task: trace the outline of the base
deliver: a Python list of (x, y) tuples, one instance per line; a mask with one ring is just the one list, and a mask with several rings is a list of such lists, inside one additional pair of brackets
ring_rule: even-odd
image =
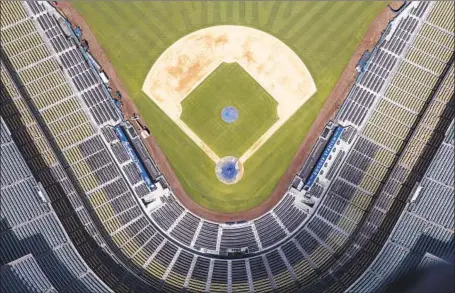
[(240, 162), (238, 158), (232, 156), (228, 156), (221, 159), (217, 162), (215, 170), (217, 177), (222, 183), (227, 184), (234, 184), (238, 182), (243, 176), (244, 170), (242, 162)]

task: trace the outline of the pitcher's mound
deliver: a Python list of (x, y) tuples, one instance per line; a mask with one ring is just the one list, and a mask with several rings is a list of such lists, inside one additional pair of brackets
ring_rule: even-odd
[(236, 108), (231, 106), (228, 106), (224, 108), (223, 109), (221, 112), (221, 117), (223, 121), (227, 123), (231, 123), (235, 122), (238, 118), (238, 112)]
[(233, 156), (228, 156), (219, 160), (216, 165), (215, 171), (218, 179), (222, 182), (226, 184), (234, 184), (238, 182), (242, 178), (244, 171), (242, 162), (239, 161), (239, 159)]

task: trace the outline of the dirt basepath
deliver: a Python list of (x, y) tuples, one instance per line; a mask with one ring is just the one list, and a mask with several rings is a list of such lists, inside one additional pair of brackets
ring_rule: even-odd
[[(300, 169), (325, 125), (334, 115), (345, 99), (349, 90), (354, 83), (357, 76), (355, 67), (364, 52), (373, 48), (379, 39), (382, 31), (386, 28), (389, 21), (394, 17), (394, 13), (386, 7), (371, 24), (337, 83), (322, 108), (320, 112), (300, 146), (288, 169), (284, 174), (268, 199), (258, 206), (246, 211), (230, 214), (226, 214), (212, 211), (198, 205), (186, 194), (169, 162), (156, 141), (152, 136), (143, 140), (148, 150), (169, 183), (174, 194), (185, 207), (192, 212), (208, 220), (219, 222), (250, 220), (260, 216), (275, 206), (284, 195), (291, 181)], [(119, 90), (122, 94), (124, 118), (129, 119), (135, 113), (140, 113), (130, 98), (126, 89), (116, 74), (112, 65), (84, 19), (69, 2), (59, 2), (57, 8), (74, 25), (80, 26), (83, 32), (83, 38), (87, 40), (89, 44), (90, 52), (99, 63), (109, 78), (113, 92)]]
[(270, 34), (250, 27), (234, 25), (217, 25), (198, 30), (186, 35), (175, 42), (165, 50), (153, 64), (143, 83), (142, 90), (180, 129), (217, 164), (221, 158), (181, 119), (182, 109), (182, 102), (223, 63), (236, 63), (264, 89), (278, 103), (277, 110), (278, 120), (261, 135), (239, 158), (240, 163), (244, 163), (309, 99), (316, 93), (316, 86), (309, 71), (299, 56), (283, 42)]

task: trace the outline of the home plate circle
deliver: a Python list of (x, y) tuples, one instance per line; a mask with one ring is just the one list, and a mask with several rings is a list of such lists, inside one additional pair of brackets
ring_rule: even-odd
[(221, 112), (221, 118), (227, 123), (231, 123), (235, 122), (238, 118), (238, 112), (236, 108), (231, 106), (228, 106), (224, 108), (223, 109)]
[(233, 156), (224, 157), (217, 162), (215, 170), (217, 178), (223, 183), (228, 184), (234, 184), (238, 182), (242, 178), (244, 171), (243, 165), (241, 161), (237, 158)]

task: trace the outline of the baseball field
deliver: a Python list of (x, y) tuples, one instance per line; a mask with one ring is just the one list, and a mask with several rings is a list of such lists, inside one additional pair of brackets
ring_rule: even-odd
[[(186, 192), (196, 203), (214, 211), (229, 213), (244, 211), (260, 204), (267, 198), (289, 165), (299, 146), (370, 24), (385, 6), (385, 2), (322, 2), (274, 1), (254, 2), (236, 1), (216, 2), (212, 1), (146, 2), (77, 2), (73, 4), (86, 20), (139, 110), (141, 117), (150, 129), (173, 168)], [(153, 65), (168, 48), (185, 36), (198, 30), (218, 25), (229, 25), (244, 26), (260, 30), (273, 36), (289, 47), (301, 59), (311, 75), (317, 90), (301, 107), (295, 107), (293, 114), (245, 161), (243, 178), (236, 184), (228, 185), (221, 183), (215, 175), (215, 162), (149, 95), (143, 91), (144, 82)], [(181, 101), (181, 120), (215, 153), (220, 157), (227, 155), (241, 156), (277, 119), (277, 103), (251, 76), (233, 62), (219, 66)], [(238, 120), (231, 125), (221, 122), (220, 111), (225, 106), (235, 106), (239, 112)]]

